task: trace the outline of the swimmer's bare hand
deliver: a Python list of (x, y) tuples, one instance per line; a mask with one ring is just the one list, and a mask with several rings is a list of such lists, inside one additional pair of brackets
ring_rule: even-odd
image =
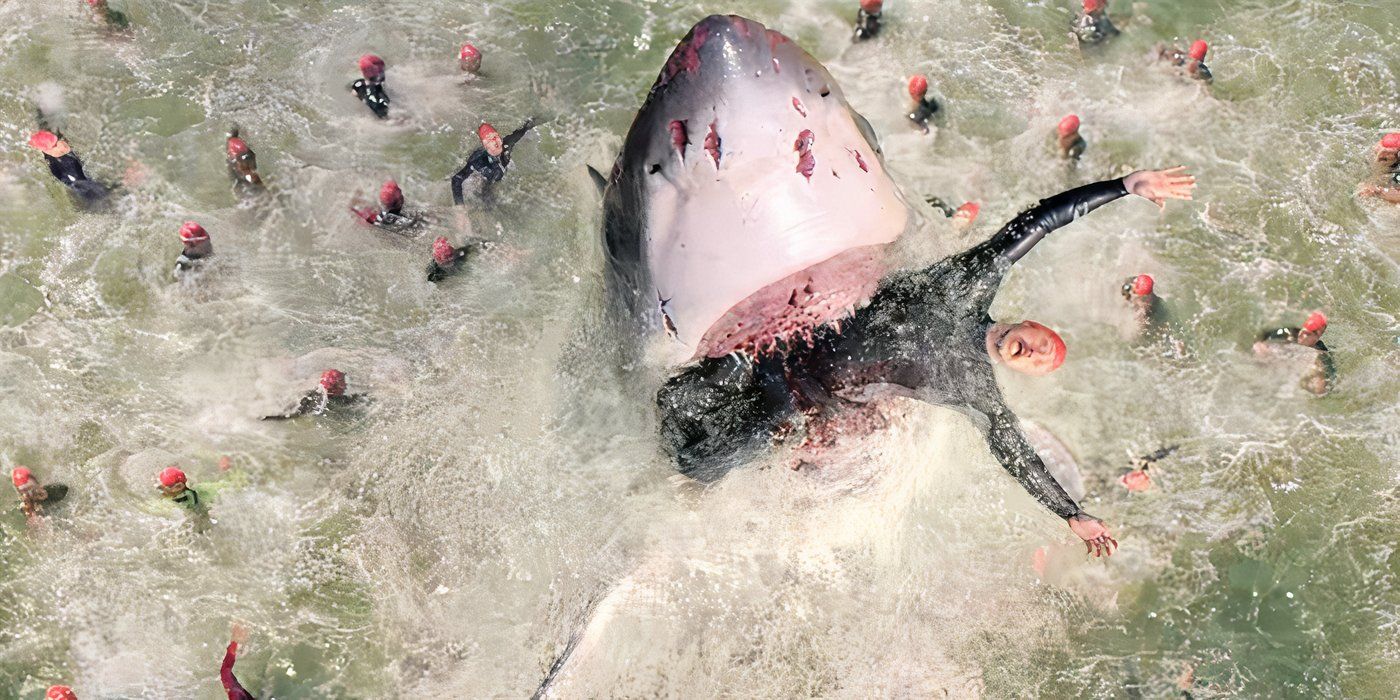
[(1095, 557), (1104, 556), (1111, 556), (1117, 544), (1102, 521), (1088, 514), (1081, 513), (1066, 519), (1069, 525), (1074, 533), (1086, 542), (1086, 553), (1092, 553)]
[(1186, 172), (1185, 166), (1177, 166), (1169, 169), (1154, 171), (1137, 171), (1127, 176), (1124, 180), (1125, 187), (1130, 193), (1143, 197), (1163, 208), (1167, 199), (1191, 200), (1196, 183), (1195, 177)]
[(249, 636), (246, 626), (238, 622), (232, 623), (230, 636), (232, 641), (242, 646), (246, 644)]

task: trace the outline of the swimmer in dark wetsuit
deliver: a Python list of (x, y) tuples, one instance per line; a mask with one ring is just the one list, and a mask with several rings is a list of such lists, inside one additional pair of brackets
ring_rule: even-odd
[(1400, 133), (1388, 133), (1382, 137), (1375, 150), (1372, 181), (1364, 184), (1358, 193), (1364, 196), (1376, 197), (1391, 203), (1400, 204)]
[(482, 62), (482, 55), (479, 49), (469, 42), (463, 44), (459, 53), (459, 66), (462, 72), (470, 76), (475, 76), (479, 74)]
[(1151, 478), (1148, 472), (1149, 467), (1168, 456), (1178, 449), (1179, 445), (1172, 445), (1147, 455), (1141, 456), (1133, 460), (1131, 470), (1121, 476), (1118, 482), (1131, 492), (1140, 492), (1148, 490), (1151, 486)]
[(78, 696), (70, 687), (62, 685), (55, 685), (49, 687), (45, 695), (45, 700), (78, 700)]
[(54, 484), (47, 487), (43, 486), (27, 467), (17, 466), (12, 471), (12, 482), (21, 500), (21, 511), (30, 522), (43, 515), (44, 506), (53, 504), (63, 499), (68, 491), (67, 486), (60, 484)]
[(162, 470), (158, 475), (159, 484), (158, 488), (163, 496), (193, 512), (203, 513), (203, 505), (197, 491), (189, 487), (185, 473), (176, 466), (172, 465)]
[(1095, 45), (1104, 42), (1120, 33), (1107, 14), (1107, 0), (1083, 0), (1082, 11), (1072, 24), (1072, 30), (1081, 45)]
[(240, 136), (240, 129), (235, 125), (229, 132), (226, 142), (226, 151), (229, 174), (236, 183), (251, 188), (261, 188), (263, 184), (257, 171), (256, 157), (247, 144)]
[(1069, 160), (1078, 160), (1084, 152), (1087, 146), (1087, 141), (1080, 135), (1079, 130), (1081, 125), (1080, 118), (1076, 115), (1071, 114), (1063, 118), (1057, 126), (1057, 147), (1061, 158)]
[(957, 231), (962, 232), (969, 228), (979, 215), (980, 211), (980, 204), (976, 202), (967, 202), (954, 209), (940, 198), (936, 197), (926, 197), (925, 201), (939, 211), (946, 217), (952, 219), (953, 226)]
[(1314, 312), (1305, 321), (1301, 328), (1295, 327), (1282, 327), (1261, 332), (1254, 345), (1256, 355), (1268, 355), (1269, 343), (1290, 343), (1312, 348), (1318, 352), (1313, 366), (1300, 381), (1300, 386), (1311, 393), (1320, 396), (1327, 394), (1335, 383), (1336, 373), (1335, 366), (1328, 347), (1320, 338), (1327, 328), (1327, 319), (1322, 312)]
[(369, 207), (351, 207), (351, 211), (359, 218), (368, 224), (397, 233), (403, 234), (415, 229), (425, 221), (420, 215), (404, 212), (404, 196), (396, 181), (390, 179), (383, 184), (378, 196), (379, 210)]
[(1162, 322), (1163, 311), (1161, 299), (1154, 292), (1154, 279), (1145, 273), (1125, 280), (1121, 288), (1121, 293), (1123, 297), (1130, 305), (1133, 311), (1135, 322), (1140, 332)]
[(1190, 47), (1188, 51), (1182, 52), (1178, 47), (1159, 47), (1158, 52), (1159, 59), (1167, 62), (1173, 66), (1181, 68), (1186, 76), (1210, 84), (1213, 80), (1213, 75), (1204, 62), (1205, 57), (1208, 51), (1208, 44), (1202, 40), (1197, 40)]
[(484, 123), (477, 129), (482, 146), (473, 151), (465, 165), (451, 177), (451, 189), (454, 202), (458, 205), (464, 204), (463, 185), (473, 175), (479, 175), (487, 185), (501, 180), (505, 175), (510, 162), (511, 153), (514, 146), (535, 124), (535, 119), (526, 119), (523, 125), (503, 139), (490, 123)]
[(91, 207), (101, 202), (108, 194), (108, 189), (96, 181), (88, 178), (84, 172), (82, 163), (72, 151), (70, 145), (63, 137), (49, 130), (41, 130), (33, 134), (28, 142), (30, 146), (42, 152), (53, 177), (68, 187), (70, 191), (85, 205)]
[(458, 272), (468, 256), (473, 249), (483, 247), (482, 242), (475, 242), (466, 246), (455, 247), (444, 237), (439, 237), (433, 242), (432, 253), (432, 260), (427, 269), (427, 279), (431, 282), (438, 282)]
[(95, 12), (98, 18), (108, 26), (114, 28), (123, 29), (129, 26), (129, 22), (125, 14), (111, 8), (106, 0), (86, 0), (91, 9)]
[(939, 104), (934, 100), (927, 97), (929, 86), (927, 78), (921, 74), (910, 77), (907, 88), (909, 94), (913, 101), (911, 112), (906, 117), (925, 134), (929, 132), (927, 121), (939, 111)]
[(212, 243), (209, 235), (205, 229), (197, 223), (192, 221), (186, 221), (179, 230), (179, 236), (184, 247), (181, 254), (177, 259), (173, 274), (178, 280), (198, 266), (200, 261), (213, 255)]
[(850, 409), (885, 396), (908, 396), (961, 411), (982, 430), (993, 455), (1040, 503), (1062, 517), (1095, 553), (1108, 553), (1113, 542), (1102, 522), (1084, 513), (1051, 476), (1021, 432), (1015, 416), (1005, 404), (993, 370), (996, 363), (1036, 376), (1055, 370), (1064, 359), (1065, 345), (1054, 332), (1035, 322), (997, 323), (987, 313), (1008, 270), (1050, 232), (1105, 204), (1132, 193), (1163, 205), (1166, 199), (1189, 199), (1195, 180), (1178, 167), (1087, 185), (1050, 197), (1014, 219), (985, 242), (924, 269), (897, 273), (884, 278), (868, 304), (836, 327), (827, 324), (814, 330), (810, 342), (794, 337), (789, 348), (750, 359), (734, 354), (701, 360), (667, 382), (657, 394), (662, 436), (682, 472), (702, 480), (716, 480), (741, 460), (766, 446), (772, 437), (803, 414), (809, 418)]
[(860, 0), (853, 36), (853, 41), (858, 42), (873, 38), (879, 33), (883, 1), (879, 0)]
[(220, 668), (220, 679), (229, 700), (257, 700), (254, 696), (242, 686), (234, 674), (233, 670), (239, 645), (246, 643), (247, 632), (240, 625), (235, 625)]
[(366, 54), (360, 58), (358, 64), (362, 74), (362, 78), (355, 81), (348, 86), (356, 95), (378, 118), (383, 119), (387, 118), (390, 100), (384, 88), (385, 72), (385, 62), (378, 56), (371, 54)]
[(285, 420), (307, 415), (322, 415), (332, 407), (347, 405), (358, 401), (362, 394), (346, 395), (346, 379), (344, 373), (336, 369), (329, 369), (322, 373), (318, 387), (308, 392), (299, 399), (297, 403), (289, 407), (280, 414), (265, 416), (261, 420)]

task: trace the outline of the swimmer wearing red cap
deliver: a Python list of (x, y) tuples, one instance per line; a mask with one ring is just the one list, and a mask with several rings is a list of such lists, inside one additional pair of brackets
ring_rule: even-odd
[(1161, 299), (1154, 293), (1155, 283), (1151, 276), (1143, 274), (1128, 278), (1121, 287), (1122, 296), (1132, 309), (1139, 331), (1143, 331), (1162, 320), (1162, 306)]
[(1107, 0), (1083, 0), (1081, 13), (1076, 17), (1071, 26), (1074, 33), (1081, 45), (1095, 45), (1104, 42), (1120, 33), (1107, 14)]
[(1141, 492), (1149, 489), (1152, 482), (1148, 471), (1150, 467), (1160, 460), (1170, 455), (1178, 449), (1179, 445), (1171, 445), (1153, 453), (1135, 458), (1129, 471), (1120, 476), (1119, 483), (1131, 492)]
[(186, 221), (179, 230), (179, 236), (184, 249), (177, 259), (173, 274), (178, 279), (182, 277), (197, 266), (198, 262), (213, 255), (212, 243), (208, 232), (198, 223), (191, 221)]
[(451, 179), (451, 189), (454, 202), (458, 205), (464, 205), (463, 185), (473, 175), (479, 175), (486, 184), (498, 182), (505, 176), (513, 147), (535, 124), (535, 119), (526, 119), (523, 125), (509, 135), (502, 137), (490, 123), (481, 123), (477, 133), (482, 145), (471, 153), (466, 163)]
[(86, 206), (93, 206), (105, 199), (108, 194), (108, 189), (85, 174), (82, 163), (64, 137), (55, 130), (42, 129), (33, 133), (28, 142), (29, 146), (38, 150), (43, 154), (53, 177), (68, 187), (70, 191)]
[(925, 198), (925, 201), (939, 211), (946, 217), (950, 218), (955, 228), (960, 232), (970, 227), (980, 213), (980, 204), (976, 202), (967, 202), (955, 208), (950, 205), (940, 198), (930, 196)]
[(1082, 136), (1079, 131), (1081, 125), (1080, 118), (1076, 115), (1072, 114), (1065, 117), (1058, 123), (1056, 131), (1057, 137), (1057, 147), (1061, 157), (1070, 160), (1077, 160), (1081, 157), (1087, 146), (1087, 142)]
[(358, 64), (362, 77), (349, 85), (349, 89), (380, 119), (387, 119), (390, 100), (384, 88), (385, 72), (385, 62), (378, 56), (371, 54), (365, 54), (359, 59)]
[(463, 44), (459, 52), (459, 66), (462, 72), (470, 76), (475, 76), (479, 74), (482, 62), (482, 55), (480, 50), (470, 42)]
[(1330, 354), (1330, 350), (1321, 338), (1327, 327), (1328, 321), (1323, 312), (1317, 311), (1308, 316), (1301, 327), (1281, 327), (1262, 331), (1257, 338), (1254, 349), (1256, 353), (1261, 355), (1267, 353), (1267, 343), (1291, 343), (1312, 348), (1318, 353), (1313, 367), (1305, 374), (1300, 383), (1303, 388), (1318, 396), (1328, 393), (1335, 382), (1335, 366)]
[(913, 102), (911, 110), (907, 117), (913, 124), (921, 129), (925, 133), (929, 132), (927, 121), (938, 112), (939, 106), (937, 102), (927, 96), (929, 85), (927, 78), (922, 75), (914, 75), (908, 80), (907, 91)]
[(860, 0), (853, 37), (853, 41), (858, 42), (873, 38), (879, 33), (883, 1), (879, 0)]
[(106, 0), (85, 0), (98, 19), (104, 23), (109, 27), (121, 29), (129, 26), (129, 22), (125, 14), (111, 8)]
[(346, 393), (347, 386), (345, 374), (337, 369), (328, 369), (322, 373), (317, 387), (306, 393), (294, 404), (279, 414), (266, 416), (261, 420), (281, 420), (290, 419), (305, 415), (320, 415), (326, 413), (331, 407), (351, 404), (359, 400), (362, 395), (358, 394), (351, 395)]
[(424, 217), (418, 214), (405, 213), (404, 208), (405, 200), (401, 189), (395, 180), (391, 179), (383, 183), (378, 195), (378, 211), (371, 207), (351, 207), (351, 211), (359, 218), (371, 225), (398, 233), (404, 233), (416, 228), (425, 222)]
[(1191, 44), (1188, 50), (1184, 51), (1177, 47), (1159, 47), (1158, 52), (1159, 59), (1166, 61), (1172, 65), (1183, 69), (1188, 77), (1208, 83), (1213, 82), (1213, 75), (1205, 62), (1205, 58), (1208, 52), (1208, 44), (1203, 40), (1197, 40)]
[(189, 486), (186, 474), (174, 464), (162, 470), (158, 475), (158, 489), (164, 497), (192, 511), (199, 511), (203, 508), (198, 492)]
[(1400, 204), (1400, 132), (1385, 134), (1378, 143), (1375, 149), (1374, 170), (1372, 181), (1363, 185), (1360, 191), (1360, 195), (1377, 197), (1391, 203)]
[(458, 272), (473, 249), (485, 248), (485, 243), (481, 241), (475, 241), (465, 246), (455, 247), (444, 237), (439, 237), (434, 240), (432, 248), (432, 260), (427, 269), (427, 279), (431, 282), (438, 282)]
[(229, 173), (234, 182), (249, 188), (262, 188), (262, 182), (257, 171), (256, 156), (245, 141), (240, 136), (240, 128), (235, 125), (230, 129), (226, 141), (226, 156)]
[(54, 685), (49, 688), (44, 696), (46, 700), (78, 700), (78, 696), (69, 686), (59, 685)]
[(66, 495), (67, 487), (61, 484), (54, 484), (47, 487), (41, 484), (28, 468), (21, 466), (17, 466), (11, 471), (12, 483), (21, 500), (21, 510), (28, 520), (41, 516), (45, 505), (50, 505), (59, 501)]
[(229, 700), (256, 700), (255, 696), (244, 688), (233, 673), (237, 652), (240, 644), (246, 644), (247, 638), (246, 629), (241, 625), (235, 624), (232, 629), (230, 642), (227, 647), (220, 669), (220, 679)]

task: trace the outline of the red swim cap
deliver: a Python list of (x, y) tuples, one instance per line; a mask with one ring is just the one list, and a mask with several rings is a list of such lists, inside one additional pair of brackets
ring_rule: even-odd
[(1206, 42), (1202, 40), (1196, 40), (1191, 46), (1188, 53), (1191, 58), (1197, 61), (1203, 61), (1208, 51), (1208, 46)]
[(402, 192), (395, 180), (391, 179), (384, 182), (379, 193), (379, 202), (384, 209), (395, 209), (401, 207), (404, 201)]
[(1076, 115), (1072, 114), (1063, 118), (1059, 123), (1057, 127), (1057, 133), (1061, 136), (1065, 136), (1077, 132), (1081, 125), (1080, 118)]
[(226, 147), (229, 157), (238, 157), (242, 155), (247, 154), (250, 150), (246, 143), (241, 138), (235, 137), (229, 137), (226, 144)]
[(499, 136), (498, 132), (491, 124), (483, 122), (479, 127), (477, 132), (480, 140), (484, 141), (493, 136)]
[(334, 397), (343, 395), (346, 388), (346, 381), (344, 373), (336, 369), (327, 369), (321, 376), (319, 386), (326, 391), (327, 395)]
[(47, 150), (52, 148), (58, 144), (59, 138), (51, 132), (46, 130), (41, 130), (32, 134), (28, 142), (29, 146), (41, 150)]
[(179, 230), (179, 234), (182, 241), (188, 243), (196, 243), (209, 240), (209, 236), (204, 228), (197, 223), (192, 221), (188, 221), (183, 224)]
[(976, 202), (967, 202), (958, 207), (953, 214), (953, 218), (963, 217), (970, 222), (976, 218), (980, 212), (980, 204)]
[(1104, 8), (1107, 0), (1083, 0), (1083, 8), (1085, 12), (1095, 12)]
[(1395, 150), (1400, 150), (1400, 132), (1396, 132), (1394, 133), (1389, 133), (1383, 136), (1380, 141), (1380, 147), (1384, 149)]
[(456, 254), (455, 248), (451, 244), (445, 237), (440, 236), (433, 241), (432, 254), (434, 261), (440, 265), (446, 265), (452, 262)]
[(917, 100), (923, 99), (928, 91), (929, 84), (927, 78), (922, 75), (914, 75), (909, 79), (908, 86), (908, 91), (911, 97)]
[(1307, 331), (1320, 334), (1325, 331), (1327, 324), (1327, 318), (1321, 311), (1315, 311), (1305, 321), (1302, 328)]
[(1140, 274), (1134, 279), (1133, 286), (1133, 294), (1140, 296), (1144, 296), (1152, 293), (1154, 286), (1154, 281), (1151, 276), (1144, 274)]
[(363, 76), (367, 79), (374, 79), (382, 76), (385, 69), (385, 62), (378, 56), (371, 54), (365, 54), (359, 59), (358, 64)]
[(481, 54), (480, 50), (470, 43), (464, 43), (461, 48), (459, 54), (459, 60), (466, 61), (470, 59), (475, 59), (480, 58)]
[(187, 483), (187, 478), (184, 472), (177, 467), (172, 465), (162, 470), (159, 474), (159, 481), (162, 486), (167, 488), (172, 487), (177, 484), (183, 484)]
[(61, 685), (53, 685), (46, 691), (45, 700), (78, 700), (78, 697), (70, 687)]
[(882, 0), (860, 0), (860, 7), (868, 13), (872, 14), (880, 12), (883, 4)]
[(11, 474), (13, 484), (17, 487), (21, 486), (29, 481), (33, 478), (30, 470), (21, 466), (13, 469)]

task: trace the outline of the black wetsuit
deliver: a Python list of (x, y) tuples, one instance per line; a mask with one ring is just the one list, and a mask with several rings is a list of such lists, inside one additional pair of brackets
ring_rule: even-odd
[(261, 420), (285, 420), (307, 415), (320, 415), (326, 413), (331, 407), (347, 405), (356, 402), (361, 395), (344, 395), (330, 396), (322, 389), (313, 389), (300, 398), (297, 403), (279, 414), (264, 416)]
[(171, 497), (172, 501), (184, 507), (193, 511), (198, 511), (203, 508), (198, 492), (189, 487), (185, 487), (178, 495)]
[(880, 32), (880, 26), (881, 12), (869, 13), (862, 8), (858, 11), (853, 37), (853, 41), (863, 41), (875, 37)]
[(454, 201), (458, 205), (464, 204), (463, 185), (473, 175), (479, 175), (488, 183), (498, 182), (503, 178), (509, 165), (511, 154), (513, 147), (534, 125), (534, 119), (529, 119), (520, 127), (510, 134), (502, 138), (502, 153), (498, 156), (492, 156), (481, 146), (471, 153), (467, 162), (451, 179), (451, 188)]
[[(1329, 391), (1334, 384), (1336, 376), (1336, 368), (1329, 348), (1320, 338), (1313, 345), (1304, 347), (1310, 347), (1318, 352), (1314, 372), (1320, 373), (1325, 382), (1325, 388)], [(1267, 330), (1259, 334), (1257, 340), (1263, 342), (1294, 343), (1303, 345), (1297, 341), (1302, 328), (1294, 327), (1282, 327), (1271, 330)], [(1306, 384), (1307, 377), (1303, 380)]]
[(1105, 9), (1094, 12), (1081, 14), (1074, 22), (1072, 26), (1073, 31), (1081, 44), (1098, 44), (1118, 35), (1119, 31), (1109, 18)]
[(454, 248), (453, 259), (446, 265), (441, 264), (435, 259), (430, 262), (427, 271), (427, 279), (431, 282), (438, 282), (458, 272), (473, 249), (484, 247), (480, 242)]
[(363, 103), (380, 119), (387, 118), (390, 100), (384, 88), (384, 82), (382, 78), (372, 79), (361, 78), (351, 83), (350, 88)]
[(178, 278), (184, 273), (194, 268), (197, 261), (213, 255), (212, 244), (207, 240), (194, 246), (186, 246), (176, 261), (174, 275)]
[(987, 241), (924, 269), (898, 273), (884, 279), (869, 303), (843, 324), (840, 332), (828, 325), (816, 329), (812, 343), (764, 357), (752, 364), (736, 355), (705, 359), (667, 382), (658, 393), (662, 435), (683, 473), (705, 480), (717, 478), (765, 443), (780, 426), (813, 407), (834, 409), (891, 395), (903, 395), (954, 408), (971, 417), (985, 435), (994, 457), (1039, 501), (1062, 518), (1079, 514), (1078, 506), (1055, 481), (1020, 431), (1016, 418), (1003, 401), (986, 347), (986, 334), (993, 321), (987, 314), (1008, 269), (1047, 234), (1102, 205), (1127, 195), (1123, 179), (1090, 184), (1049, 198), (1014, 219)]
[(68, 187), (75, 195), (88, 204), (94, 204), (105, 198), (108, 193), (107, 188), (86, 176), (80, 160), (74, 153), (70, 152), (58, 158), (44, 154), (50, 171), (54, 178)]
[(927, 122), (931, 118), (938, 112), (939, 106), (937, 102), (931, 98), (925, 97), (918, 99), (912, 111), (907, 116), (912, 122), (926, 133), (928, 132), (928, 127)]

